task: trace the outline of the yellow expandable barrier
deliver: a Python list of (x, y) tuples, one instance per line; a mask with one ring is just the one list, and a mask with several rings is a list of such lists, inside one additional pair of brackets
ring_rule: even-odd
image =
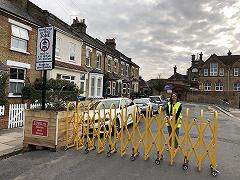
[[(113, 103), (107, 111), (105, 107), (101, 102), (96, 108), (90, 103), (87, 108), (82, 104), (76, 104), (72, 110), (70, 110), (71, 104), (70, 102), (67, 107), (66, 124), (66, 147), (69, 148), (76, 146), (77, 150), (85, 148), (86, 153), (97, 148), (97, 152), (100, 153), (107, 151), (107, 155), (109, 158), (112, 154), (117, 152), (117, 147), (119, 147), (121, 157), (127, 154), (127, 151), (130, 147), (132, 151), (130, 158), (133, 162), (139, 154), (140, 150), (143, 150), (143, 156), (144, 160), (148, 160), (151, 154), (156, 154), (155, 164), (159, 165), (165, 154), (167, 151), (169, 153), (170, 161), (169, 161), (172, 166), (178, 153), (183, 156), (183, 164), (182, 166), (184, 170), (188, 170), (188, 163), (195, 158), (199, 172), (201, 170), (204, 160), (208, 157), (213, 176), (217, 175), (219, 171), (217, 169), (217, 139), (218, 117), (218, 113), (214, 111), (214, 119), (212, 123), (209, 119), (206, 123), (203, 120), (203, 112), (201, 109), (199, 121), (195, 117), (190, 121), (189, 109), (187, 109), (185, 119), (180, 119), (176, 120), (176, 113), (174, 108), (172, 121), (169, 116), (165, 116), (161, 106), (157, 115), (152, 115), (150, 107), (147, 107), (146, 114), (140, 114), (137, 106), (133, 112), (128, 114), (128, 107), (122, 107), (120, 112), (117, 112), (116, 105)], [(184, 132), (180, 137), (176, 131), (180, 122), (181, 123), (181, 131)], [(171, 130), (171, 134), (169, 135), (165, 132), (167, 127), (166, 122)], [(196, 135), (192, 137), (191, 131), (195, 131)], [(204, 136), (207, 131), (212, 135)], [(129, 123), (133, 123), (133, 127), (128, 127)], [(206, 143), (209, 138), (210, 142)], [(154, 125), (155, 129), (152, 128)]]

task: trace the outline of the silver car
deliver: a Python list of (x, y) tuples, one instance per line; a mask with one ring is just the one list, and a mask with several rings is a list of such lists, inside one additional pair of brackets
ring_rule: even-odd
[(135, 105), (136, 104), (140, 109), (142, 114), (143, 113), (146, 113), (148, 105), (150, 108), (150, 114), (152, 114), (152, 115), (156, 113), (158, 113), (158, 111), (159, 109), (157, 104), (151, 102), (149, 98), (142, 98), (138, 99), (134, 99), (133, 101)]

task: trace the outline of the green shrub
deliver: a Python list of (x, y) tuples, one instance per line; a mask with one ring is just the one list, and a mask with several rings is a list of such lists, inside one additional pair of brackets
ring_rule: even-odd
[(4, 73), (0, 74), (0, 105), (5, 105), (7, 102), (7, 93), (6, 95), (7, 80), (8, 76), (7, 73)]

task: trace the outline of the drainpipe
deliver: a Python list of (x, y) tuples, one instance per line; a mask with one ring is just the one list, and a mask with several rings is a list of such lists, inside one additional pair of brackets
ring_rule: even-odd
[(230, 81), (229, 83), (230, 79), (230, 68), (228, 68), (228, 81), (227, 79), (228, 83), (228, 93), (230, 90)]

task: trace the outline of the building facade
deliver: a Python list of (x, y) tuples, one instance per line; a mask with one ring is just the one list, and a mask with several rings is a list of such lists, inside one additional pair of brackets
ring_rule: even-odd
[(37, 39), (37, 29), (42, 23), (38, 21), (35, 17), (31, 16), (27, 11), (27, 1), (16, 1), (14, 2), (6, 0), (1, 1), (0, 14), (0, 37), (1, 41), (0, 50), (0, 61), (8, 68), (7, 71), (9, 74), (7, 89), (8, 102), (11, 103), (21, 102), (21, 97), (22, 89), (26, 81), (33, 83), (36, 78), (41, 78), (41, 72), (35, 70), (36, 43)]
[(200, 71), (199, 77), (200, 85), (200, 90), (205, 91), (239, 91), (240, 93), (240, 55), (233, 55), (229, 50), (228, 55), (222, 56), (218, 56), (215, 54), (212, 55), (203, 63), (202, 68)]

